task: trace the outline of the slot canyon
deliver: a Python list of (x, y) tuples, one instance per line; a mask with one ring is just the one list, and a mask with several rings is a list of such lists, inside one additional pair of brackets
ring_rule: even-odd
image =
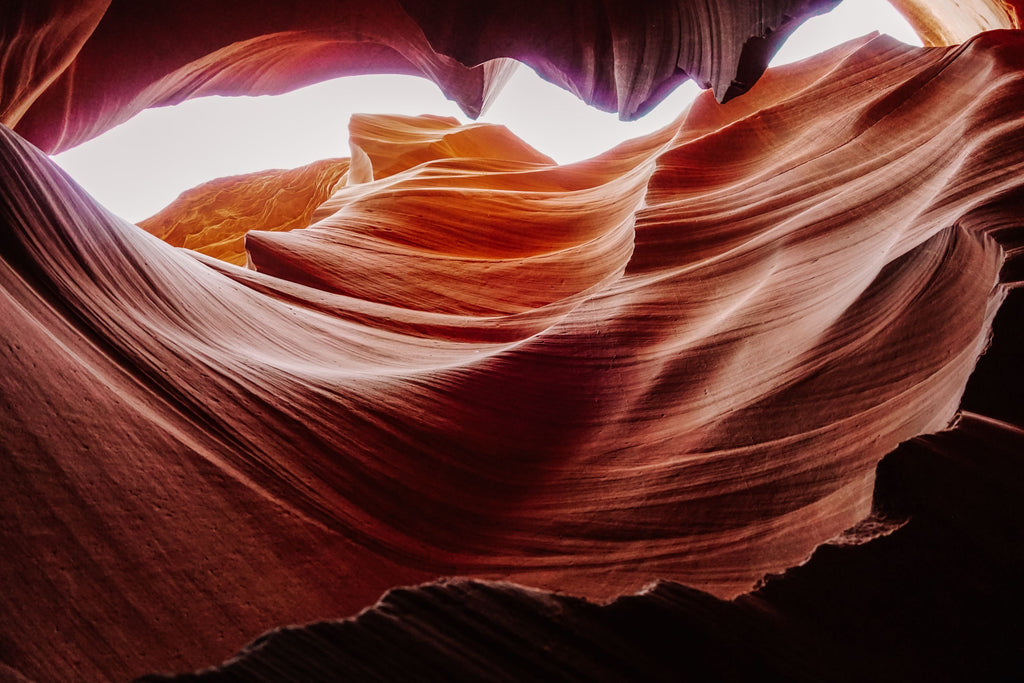
[[(925, 44), (923, 48), (872, 33), (804, 60), (768, 69), (770, 57), (801, 23), (838, 5), (837, 0), (328, 1), (6, 0), (0, 10), (0, 681), (251, 681), (382, 680), (1009, 681), (1024, 678), (1024, 261), (1024, 4), (1019, 0), (892, 0)], [(594, 107), (629, 121), (645, 115), (687, 78), (705, 90), (670, 125), (562, 166), (501, 126), (430, 115), (357, 114), (348, 123), (349, 157), (208, 180), (136, 225), (88, 195), (52, 158), (149, 109), (209, 95), (275, 95), (340, 76), (377, 73), (420, 75), (476, 119), (522, 64)]]

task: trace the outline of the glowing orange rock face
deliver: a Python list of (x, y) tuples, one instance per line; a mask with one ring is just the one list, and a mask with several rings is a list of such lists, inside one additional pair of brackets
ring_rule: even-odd
[[(876, 462), (902, 440), (949, 425), (1004, 291), (999, 269), (1020, 225), (1024, 40), (1015, 32), (997, 32), (950, 50), (918, 50), (878, 37), (769, 74), (746, 96), (723, 106), (704, 95), (675, 125), (580, 164), (558, 167), (502, 129), (435, 118), (357, 117), (352, 123), (353, 159), (208, 184), (161, 213), (149, 227), (196, 251), (177, 250), (102, 210), (17, 135), (3, 128), (0, 299), (2, 475), (3, 584), (20, 588), (0, 594), (0, 623), (11, 624), (4, 663), (41, 679), (105, 679), (216, 663), (267, 627), (355, 613), (389, 588), (451, 574), (505, 579), (603, 600), (665, 578), (731, 597), (795, 563), (868, 513)], [(244, 235), (249, 268), (239, 268), (238, 235)]]
[(973, 2), (959, 2), (955, 0), (890, 0), (892, 4), (904, 15), (927, 45), (939, 46), (958, 44), (983, 31), (999, 29), (1018, 29), (1022, 27), (1021, 20), (1024, 15), (1024, 3), (1020, 0), (977, 0)]
[(325, 160), (287, 171), (266, 171), (214, 180), (184, 193), (169, 207), (137, 225), (172, 245), (191, 249), (237, 265), (246, 265), (244, 244), (245, 234), (252, 229), (285, 231), (308, 226), (314, 210), (330, 196), (349, 169), (348, 159), (338, 160)]

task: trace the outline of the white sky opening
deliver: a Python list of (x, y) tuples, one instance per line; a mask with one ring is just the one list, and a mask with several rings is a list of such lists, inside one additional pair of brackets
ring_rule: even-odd
[[(155, 214), (187, 189), (216, 178), (274, 168), (292, 168), (324, 158), (349, 156), (347, 124), (352, 113), (425, 114), (447, 115), (468, 122), (455, 103), (445, 99), (436, 85), (422, 78), (389, 74), (340, 78), (277, 96), (199, 98), (171, 107), (148, 109), (100, 136), (53, 158), (84, 188), (111, 211), (133, 222)], [(621, 142), (657, 130), (675, 119), (694, 99), (700, 90), (688, 80), (652, 111), (636, 122), (620, 122), (615, 114), (597, 111), (563, 90), (541, 79), (530, 68), (520, 66), (480, 121), (503, 124), (520, 137), (561, 164), (593, 157)], [(808, 20), (793, 34), (772, 61), (772, 66), (796, 61), (876, 30), (913, 45), (922, 44), (907, 22), (884, 0), (847, 0), (831, 13)]]

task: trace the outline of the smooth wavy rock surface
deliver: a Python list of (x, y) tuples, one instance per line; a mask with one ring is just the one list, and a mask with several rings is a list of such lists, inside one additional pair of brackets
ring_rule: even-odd
[(817, 551), (810, 561), (731, 603), (676, 584), (660, 583), (640, 594), (623, 597), (605, 606), (513, 585), (460, 580), (390, 591), (376, 606), (349, 620), (282, 629), (263, 636), (220, 668), (176, 677), (147, 676), (145, 682), (251, 682), (287, 680), (393, 680), (814, 681), (1007, 681), (1019, 678), (1023, 629), (1018, 618), (1024, 602), (1018, 579), (1024, 571), (1024, 517), (1017, 502), (1024, 496), (1024, 432), (1012, 426), (967, 413), (955, 431), (912, 440), (884, 459), (878, 469), (872, 517)]
[(467, 2), (463, 0), (420, 2), (413, 0), (318, 0), (314, 2), (154, 0), (143, 3), (102, 0), (8, 0), (0, 9), (0, 121), (48, 153), (63, 151), (100, 134), (148, 107), (169, 105), (203, 95), (276, 94), (339, 76), (382, 72), (420, 75), (433, 81), (472, 118), (478, 115), (509, 76), (517, 58), (593, 105), (632, 118), (646, 112), (688, 76), (725, 99), (745, 91), (754, 83), (785, 36), (809, 16), (833, 8), (838, 0), (719, 0), (697, 3), (681, 0), (658, 0), (639, 4), (613, 0)]
[[(2, 128), (0, 372), (2, 586), (0, 662), (36, 680), (106, 680), (214, 664), (269, 627), (355, 614), (391, 588), (449, 575), (504, 579), (602, 602), (666, 579), (729, 598), (806, 559), (816, 546), (869, 515), (877, 461), (906, 439), (949, 426), (1013, 272), (1005, 258), (1019, 249), (1024, 159), (1024, 36), (994, 31), (955, 49), (914, 49), (882, 36), (770, 73), (746, 96), (721, 106), (707, 93), (675, 125), (580, 164), (560, 168), (501, 128), (436, 118), (358, 117), (352, 121), (352, 160), (223, 183), (229, 207), (202, 198), (211, 185), (167, 209), (202, 227), (204, 213), (225, 230), (187, 229), (193, 251), (174, 247), (105, 211), (19, 135)], [(229, 236), (232, 211), (244, 227), (248, 269), (198, 252)], [(270, 200), (304, 178), (310, 185), (288, 216), (309, 216), (309, 228), (287, 231)], [(270, 207), (265, 231), (251, 231), (260, 207)], [(331, 197), (307, 213), (325, 186)]]

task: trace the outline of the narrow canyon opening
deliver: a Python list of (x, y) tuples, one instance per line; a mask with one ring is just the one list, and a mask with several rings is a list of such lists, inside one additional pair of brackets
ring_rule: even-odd
[[(196, 98), (174, 106), (148, 109), (95, 138), (55, 156), (54, 160), (106, 207), (134, 223), (154, 215), (184, 191), (215, 178), (272, 169), (293, 168), (325, 158), (348, 156), (347, 123), (353, 113), (451, 116), (465, 123), (470, 121), (454, 102), (447, 100), (435, 84), (416, 76), (368, 75), (338, 78), (277, 96)], [(536, 75), (529, 67), (521, 64), (479, 121), (504, 125), (519, 137), (560, 164), (570, 163), (592, 157), (623, 141), (648, 134), (672, 122), (701, 91), (692, 81), (685, 81), (655, 109), (636, 121), (620, 121), (615, 113), (602, 112)], [(910, 25), (886, 0), (847, 0), (827, 14), (809, 19), (796, 29), (773, 59), (772, 66), (794, 62), (874, 31), (892, 36), (907, 44), (922, 44)]]

